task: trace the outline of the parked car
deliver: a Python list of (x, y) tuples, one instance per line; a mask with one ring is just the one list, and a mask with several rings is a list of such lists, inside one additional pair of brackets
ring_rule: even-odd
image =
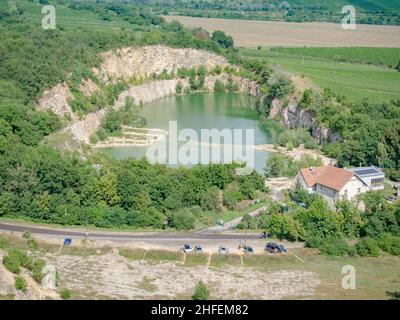
[(184, 244), (183, 249), (184, 253), (189, 253), (193, 251), (193, 247), (192, 246), (188, 244)]
[(254, 253), (254, 249), (250, 246), (245, 246), (244, 248), (244, 252), (249, 254)]
[(222, 219), (218, 219), (216, 222), (216, 224), (220, 226), (224, 226), (224, 221)]
[(225, 254), (229, 253), (230, 249), (229, 248), (224, 246), (220, 246), (218, 250), (219, 253), (221, 254)]
[(287, 251), (287, 250), (283, 245), (275, 243), (267, 243), (265, 250), (270, 253), (286, 253)]
[(203, 247), (198, 245), (196, 247), (195, 245), (194, 251), (197, 253), (202, 253), (203, 251)]

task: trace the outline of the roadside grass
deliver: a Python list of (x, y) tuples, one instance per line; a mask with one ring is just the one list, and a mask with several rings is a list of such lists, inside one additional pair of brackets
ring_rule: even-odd
[(209, 258), (209, 254), (201, 253), (188, 253), (190, 254), (186, 254), (184, 267), (192, 267), (200, 265), (207, 265)]
[[(374, 102), (388, 102), (394, 99), (400, 99), (400, 86), (397, 85), (400, 81), (400, 73), (394, 70), (379, 66), (356, 63), (336, 62), (332, 59), (322, 57), (304, 56), (304, 65), (302, 62), (302, 55), (282, 52), (271, 49), (240, 49), (241, 56), (252, 58), (261, 58), (280, 65), (285, 69), (296, 74), (310, 78), (314, 83), (322, 88), (330, 88), (337, 94), (345, 96), (350, 101), (358, 101), (367, 98)], [(336, 74), (334, 75), (334, 66), (336, 66)]]
[(159, 250), (147, 250), (144, 255), (143, 260), (145, 260), (153, 263), (170, 261), (168, 262), (183, 262), (183, 257), (184, 253), (180, 251), (174, 252), (175, 251)]
[(12, 294), (0, 294), (0, 301), (5, 300), (14, 300), (14, 297), (16, 297)]
[(146, 250), (142, 249), (134, 249), (126, 248), (123, 248), (119, 249), (119, 255), (120, 255), (130, 260), (141, 260), (143, 259), (146, 252)]
[(237, 254), (212, 254), (211, 257), (210, 265), (211, 267), (222, 268), (228, 266), (241, 266), (241, 256)]

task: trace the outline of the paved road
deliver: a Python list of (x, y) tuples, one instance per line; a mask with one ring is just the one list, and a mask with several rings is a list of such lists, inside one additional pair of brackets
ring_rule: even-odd
[[(89, 230), (88, 235), (83, 231), (52, 228), (12, 223), (4, 223), (0, 222), (0, 230), (4, 231), (17, 232), (21, 233), (28, 231), (34, 234), (41, 235), (65, 237), (71, 237), (85, 238), (87, 235), (90, 239), (97, 240), (119, 240), (124, 241), (135, 240), (139, 241), (140, 240), (146, 241), (147, 240), (238, 240), (243, 239), (244, 235), (242, 234), (223, 234), (214, 232), (206, 233), (208, 232), (196, 233), (179, 233), (159, 232), (149, 233), (107, 232), (91, 231)], [(251, 234), (246, 237), (249, 239), (257, 239), (258, 235)]]

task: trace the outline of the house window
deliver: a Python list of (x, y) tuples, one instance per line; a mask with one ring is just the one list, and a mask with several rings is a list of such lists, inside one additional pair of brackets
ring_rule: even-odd
[(371, 179), (371, 186), (379, 186), (383, 185), (384, 181), (384, 178), (377, 178), (375, 179)]
[(348, 190), (346, 189), (344, 193), (344, 199), (347, 200), (348, 198)]
[(358, 194), (362, 193), (361, 192), (361, 188), (358, 188), (357, 191)]

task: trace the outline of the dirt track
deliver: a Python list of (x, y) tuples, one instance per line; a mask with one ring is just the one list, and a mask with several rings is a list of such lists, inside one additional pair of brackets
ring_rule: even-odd
[(356, 30), (343, 30), (340, 24), (326, 23), (301, 23), (279, 22), (257, 21), (226, 19), (217, 19), (199, 18), (176, 16), (163, 16), (168, 21), (177, 20), (189, 27), (202, 27), (211, 32), (217, 30), (222, 30), (233, 36), (236, 46), (240, 47), (273, 46), (310, 46), (333, 47), (400, 47), (400, 27), (396, 26), (357, 25)]

